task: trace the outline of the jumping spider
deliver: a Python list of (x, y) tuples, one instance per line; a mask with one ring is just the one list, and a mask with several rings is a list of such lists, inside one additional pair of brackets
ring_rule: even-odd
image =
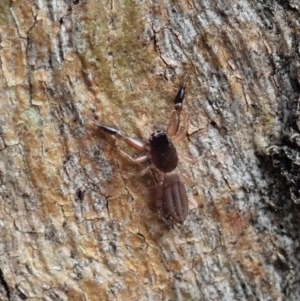
[(183, 83), (179, 89), (174, 101), (174, 105), (175, 109), (172, 114), (171, 119), (166, 131), (162, 130), (154, 132), (147, 141), (143, 141), (123, 135), (118, 129), (104, 124), (94, 122), (97, 127), (103, 131), (126, 143), (129, 146), (137, 150), (144, 152), (144, 154), (135, 158), (124, 151), (117, 147), (120, 155), (132, 163), (139, 164), (148, 161), (148, 166), (136, 175), (141, 176), (151, 171), (158, 176), (158, 180), (156, 200), (157, 207), (174, 223), (178, 223), (182, 224), (185, 220), (188, 213), (188, 200), (185, 188), (183, 182), (191, 184), (191, 180), (185, 175), (178, 170), (178, 155), (173, 142), (182, 140), (186, 135), (188, 127), (188, 115), (182, 111), (182, 105), (185, 95), (185, 83)]

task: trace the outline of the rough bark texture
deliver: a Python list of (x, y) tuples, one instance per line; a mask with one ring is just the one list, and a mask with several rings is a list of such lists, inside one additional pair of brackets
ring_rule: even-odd
[[(199, 1), (127, 1), (67, 0), (63, 1), (31, 0), (14, 1), (2, 0), (0, 6), (1, 17), (0, 84), (0, 300), (7, 300), (248, 300), (300, 300), (299, 230), (300, 226), (299, 162), (300, 132), (299, 107), (300, 75), (300, 6), (298, 0), (274, 1)], [(196, 157), (205, 152), (209, 155), (193, 165), (181, 161), (181, 166), (195, 182), (195, 189), (187, 188), (191, 209), (183, 226), (168, 227), (153, 205), (153, 179), (151, 175), (127, 180), (122, 172), (139, 170), (118, 157), (113, 139), (103, 136), (86, 122), (95, 116), (103, 122), (117, 126), (126, 134), (141, 138), (148, 137), (155, 128), (168, 125), (173, 100), (184, 74), (188, 75), (185, 108), (190, 114), (189, 138), (178, 145), (179, 153)]]

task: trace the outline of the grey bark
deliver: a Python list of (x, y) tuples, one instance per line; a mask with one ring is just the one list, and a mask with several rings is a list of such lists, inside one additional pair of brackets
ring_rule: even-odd
[[(0, 54), (0, 205), (0, 300), (253, 300), (300, 300), (299, 269), (299, 98), (300, 6), (297, 1), (154, 1), (28, 1), (2, 1), (0, 24), (1, 45)], [(185, 74), (187, 78), (187, 96), (184, 106), (191, 119), (187, 140), (177, 146), (180, 154), (197, 157), (205, 153), (206, 157), (192, 165), (182, 160), (180, 166), (195, 183), (194, 189), (187, 188), (191, 209), (184, 225), (171, 227), (160, 216), (153, 203), (153, 179), (150, 173), (142, 178), (126, 179), (123, 173), (140, 170), (121, 159), (115, 149), (115, 142), (87, 124), (95, 116), (102, 122), (116, 126), (128, 135), (146, 139), (155, 129), (167, 126), (172, 109), (172, 101)]]

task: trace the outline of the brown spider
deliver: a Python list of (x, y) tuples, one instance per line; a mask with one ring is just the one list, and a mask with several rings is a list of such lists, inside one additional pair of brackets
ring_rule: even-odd
[(182, 111), (182, 105), (185, 94), (185, 83), (181, 85), (174, 102), (175, 109), (172, 115), (170, 122), (166, 131), (158, 131), (152, 134), (147, 141), (143, 141), (123, 135), (118, 129), (107, 125), (94, 122), (95, 125), (105, 132), (124, 142), (131, 147), (144, 152), (144, 154), (135, 158), (122, 150), (118, 147), (119, 154), (132, 163), (139, 164), (148, 161), (149, 165), (136, 175), (142, 176), (150, 171), (159, 176), (157, 188), (157, 198), (156, 203), (159, 208), (170, 218), (173, 223), (178, 223), (182, 224), (185, 220), (188, 213), (188, 201), (185, 188), (183, 182), (188, 183), (192, 181), (183, 174), (177, 169), (178, 159), (178, 155), (173, 142), (182, 140), (186, 136), (188, 125), (188, 115)]

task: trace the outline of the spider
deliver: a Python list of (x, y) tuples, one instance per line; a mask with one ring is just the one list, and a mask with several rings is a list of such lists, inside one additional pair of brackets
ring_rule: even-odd
[(188, 212), (188, 200), (185, 188), (184, 183), (191, 184), (191, 180), (185, 175), (178, 170), (178, 155), (175, 147), (173, 143), (181, 140), (186, 137), (188, 126), (188, 115), (182, 111), (182, 106), (185, 95), (186, 86), (184, 82), (180, 87), (174, 101), (174, 109), (168, 126), (166, 130), (160, 130), (153, 133), (147, 141), (142, 141), (138, 139), (129, 137), (123, 134), (116, 128), (101, 123), (93, 122), (99, 129), (113, 136), (118, 140), (125, 142), (129, 146), (144, 153), (137, 157), (133, 157), (126, 152), (117, 147), (120, 155), (130, 162), (136, 164), (148, 162), (148, 166), (136, 175), (142, 176), (151, 171), (158, 176), (158, 183), (156, 193), (156, 205), (163, 213), (163, 215), (168, 217), (172, 223), (177, 223), (182, 224), (186, 219)]

